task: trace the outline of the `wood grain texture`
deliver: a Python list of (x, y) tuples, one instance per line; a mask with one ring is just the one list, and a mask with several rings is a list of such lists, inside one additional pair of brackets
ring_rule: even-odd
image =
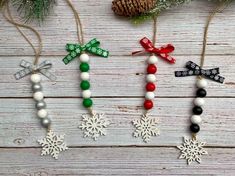
[[(145, 75), (146, 66), (145, 62), (148, 56), (143, 56), (133, 57), (129, 56), (117, 57), (111, 57), (107, 59), (91, 56), (91, 68), (90, 72), (91, 76), (91, 88), (94, 97), (116, 97), (131, 96), (140, 97), (144, 95)], [(174, 71), (179, 70), (186, 70), (185, 63), (190, 60), (199, 63), (199, 57), (191, 56), (177, 56), (177, 64), (171, 65), (163, 61), (159, 61), (157, 77), (157, 88), (156, 97), (180, 97), (195, 96), (195, 76), (182, 78), (178, 78), (174, 77)], [(61, 62), (62, 57), (44, 57), (41, 59), (47, 59), (53, 62), (54, 66), (51, 72), (57, 76), (56, 84), (45, 78), (43, 82), (44, 92), (46, 96), (53, 97), (80, 97), (81, 93), (79, 86), (80, 80), (79, 61), (75, 60), (68, 65), (64, 65), (62, 61)], [(2, 75), (0, 78), (0, 97), (31, 97), (32, 95), (31, 89), (29, 81), (29, 76), (20, 80), (15, 80), (13, 74), (21, 69), (19, 65), (20, 60), (23, 59), (33, 62), (31, 57), (8, 57), (7, 63), (5, 57), (0, 57), (0, 74)], [(208, 97), (235, 97), (235, 72), (233, 71), (235, 64), (235, 60), (232, 56), (208, 56), (206, 62), (206, 68), (214, 68), (218, 66), (220, 67), (221, 75), (226, 77), (225, 84), (221, 84), (211, 81), (208, 82)], [(221, 57), (223, 57), (225, 61), (221, 62)]]
[(2, 159), (0, 162), (0, 175), (15, 175), (26, 176), (30, 175), (53, 176), (58, 176), (62, 175), (71, 176), (85, 175), (94, 176), (119, 176), (123, 175), (130, 176), (151, 176), (162, 175), (195, 176), (219, 176), (224, 175), (229, 176), (233, 176), (235, 171), (235, 157), (234, 155), (235, 149), (207, 148), (209, 155), (203, 155), (201, 165), (193, 163), (192, 165), (188, 166), (186, 165), (185, 160), (179, 160), (178, 157), (180, 153), (176, 148), (167, 148), (163, 147), (161, 148), (149, 147), (137, 148), (133, 147), (129, 148), (72, 148), (66, 153), (62, 153), (58, 161), (54, 161), (52, 158), (48, 157), (43, 158), (39, 156), (40, 150), (32, 148), (28, 149), (0, 149), (0, 155)]
[[(59, 133), (65, 133), (67, 137), (67, 142), (69, 146), (128, 146), (132, 145), (145, 146), (174, 146), (181, 143), (183, 136), (189, 135), (188, 127), (190, 123), (189, 118), (191, 113), (192, 103), (192, 98), (159, 98), (155, 103), (156, 108), (150, 113), (152, 118), (158, 118), (160, 122), (159, 127), (161, 131), (161, 135), (157, 137), (153, 137), (150, 143), (146, 144), (139, 138), (131, 137), (134, 129), (131, 123), (132, 120), (140, 118), (142, 113), (142, 98), (117, 98), (113, 99), (101, 98), (94, 99), (95, 107), (93, 108), (99, 112), (105, 112), (111, 123), (108, 129), (108, 135), (95, 142), (91, 139), (87, 138), (84, 139), (81, 130), (77, 128), (81, 121), (81, 115), (86, 112), (81, 105), (82, 100), (77, 98), (57, 99), (46, 99), (48, 106), (48, 110), (50, 115), (53, 120), (53, 129)], [(39, 145), (35, 141), (41, 138), (45, 135), (45, 131), (41, 127), (38, 120), (35, 116), (35, 112), (33, 100), (29, 99), (1, 99), (4, 103), (0, 109), (1, 123), (0, 147), (34, 147)], [(203, 122), (201, 126), (201, 131), (199, 136), (208, 143), (208, 146), (231, 147), (235, 147), (235, 140), (234, 142), (235, 130), (234, 125), (235, 121), (234, 117), (235, 113), (235, 103), (234, 98), (223, 99), (211, 98), (207, 98), (203, 116)]]
[[(138, 42), (142, 37), (146, 36), (151, 37), (152, 22), (149, 22), (143, 25), (137, 26), (132, 25), (126, 18), (122, 19), (114, 16), (111, 10), (111, 0), (94, 1), (92, 0), (82, 0), (75, 4), (77, 10), (79, 10), (85, 30), (84, 29), (85, 40), (88, 41), (93, 38), (96, 37), (101, 40), (103, 48), (107, 48), (111, 53), (111, 55), (129, 55), (132, 50), (140, 49)], [(203, 34), (203, 30), (208, 14), (213, 7), (213, 4), (203, 0), (197, 0), (197, 1), (179, 8), (170, 10), (159, 17), (158, 26), (158, 33), (157, 40), (159, 44), (173, 43), (176, 48), (175, 55), (198, 55), (201, 53)], [(59, 1), (57, 6), (51, 16), (42, 26), (34, 25), (40, 32), (43, 38), (44, 46), (43, 55), (66, 55), (65, 46), (66, 42), (77, 42), (76, 33), (76, 29), (73, 15), (70, 9), (66, 6), (65, 1)], [(235, 38), (235, 23), (231, 22), (235, 19), (234, 3), (232, 7), (227, 8), (225, 12), (216, 16), (211, 25), (208, 42), (207, 54), (214, 55), (214, 54), (223, 55), (235, 55), (235, 48), (234, 44)], [(7, 23), (0, 17), (1, 28), (0, 26), (0, 55), (32, 55), (33, 53), (30, 47), (11, 25)]]
[[(188, 128), (195, 88), (195, 77), (174, 78), (174, 70), (184, 70), (185, 63), (189, 60), (199, 63), (202, 46), (203, 30), (208, 15), (214, 5), (204, 0), (198, 0), (178, 8), (170, 10), (160, 16), (158, 22), (157, 46), (171, 42), (177, 48), (172, 55), (176, 57), (177, 63), (173, 66), (159, 60), (157, 79), (157, 89), (154, 109), (151, 113), (152, 117), (159, 118), (160, 122), (159, 127), (162, 134), (158, 137), (153, 137), (150, 143), (143, 143), (141, 139), (132, 137), (133, 127), (130, 121), (140, 118), (143, 104), (145, 63), (147, 56), (139, 56), (131, 57), (129, 53), (141, 49), (138, 40), (145, 36), (151, 38), (151, 22), (138, 26), (134, 26), (126, 19), (116, 17), (111, 10), (111, 0), (96, 1), (92, 0), (79, 0), (79, 2), (73, 1), (80, 14), (84, 27), (85, 40), (87, 41), (95, 37), (101, 41), (101, 47), (109, 50), (111, 55), (108, 59), (91, 56), (91, 82), (96, 111), (105, 112), (111, 123), (108, 129), (108, 135), (95, 142), (91, 139), (83, 138), (82, 131), (76, 127), (80, 124), (81, 115), (86, 112), (81, 104), (79, 84), (80, 80), (77, 60), (66, 66), (60, 61), (67, 54), (64, 48), (66, 43), (76, 42), (76, 30), (73, 15), (63, 0), (59, 1), (52, 15), (40, 26), (33, 24), (42, 35), (44, 47), (41, 60), (49, 59), (55, 64), (51, 70), (58, 78), (56, 83), (43, 78), (43, 86), (49, 113), (53, 123), (54, 132), (66, 134), (66, 141), (70, 149), (59, 156), (59, 160), (55, 161), (50, 157), (41, 157), (39, 145), (36, 140), (44, 137), (45, 133), (36, 116), (30, 88), (29, 77), (16, 81), (13, 76), (16, 71), (20, 70), (19, 63), (21, 59), (32, 61), (32, 49), (17, 32), (13, 26), (0, 17), (0, 172), (0, 176), (57, 176), (62, 175), (83, 176), (158, 176), (162, 175), (209, 176), (235, 176), (235, 144), (234, 140), (235, 132), (235, 74), (234, 70), (235, 62), (235, 9), (234, 3), (223, 12), (216, 15), (211, 24), (209, 31), (206, 61), (206, 68), (220, 67), (221, 74), (227, 78), (224, 85), (209, 81), (208, 90), (199, 139), (207, 142), (207, 148), (209, 155), (202, 157), (203, 163), (199, 165), (195, 163), (191, 166), (187, 166), (185, 160), (178, 160), (179, 152), (174, 146), (181, 144), (183, 136), (189, 136)], [(26, 31), (30, 38), (34, 39), (34, 35)]]

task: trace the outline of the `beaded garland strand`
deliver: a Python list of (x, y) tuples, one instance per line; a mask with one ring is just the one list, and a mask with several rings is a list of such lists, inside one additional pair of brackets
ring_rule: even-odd
[[(57, 78), (47, 70), (52, 67), (52, 63), (46, 60), (39, 64), (38, 63), (41, 52), (42, 46), (42, 41), (39, 33), (33, 28), (29, 26), (15, 22), (12, 16), (9, 7), (8, 2), (4, 8), (3, 14), (7, 21), (15, 26), (18, 31), (31, 46), (35, 53), (35, 57), (34, 64), (24, 60), (21, 61), (20, 66), (23, 67), (23, 70), (17, 72), (14, 76), (18, 80), (30, 74), (31, 74), (30, 80), (32, 85), (33, 97), (36, 103), (35, 106), (37, 110), (37, 116), (40, 120), (42, 126), (47, 130), (47, 134), (45, 138), (37, 141), (42, 147), (41, 155), (50, 155), (57, 160), (59, 153), (68, 149), (68, 148), (64, 142), (64, 135), (57, 135), (52, 131), (51, 126), (51, 121), (49, 117), (48, 118), (48, 113), (46, 109), (47, 106), (44, 100), (44, 95), (42, 91), (41, 78), (40, 73), (48, 78), (53, 81)], [(37, 49), (28, 38), (22, 31), (20, 27), (31, 30), (35, 34), (38, 39), (39, 43), (39, 48)]]
[(109, 126), (109, 122), (105, 117), (103, 113), (98, 113), (94, 112), (93, 108), (93, 102), (91, 98), (91, 93), (90, 88), (91, 86), (89, 80), (90, 79), (89, 72), (90, 68), (89, 61), (90, 60), (89, 56), (86, 52), (99, 56), (107, 58), (109, 54), (109, 52), (103, 49), (99, 48), (100, 42), (96, 39), (95, 38), (88, 42), (89, 43), (84, 44), (83, 30), (81, 21), (77, 11), (76, 10), (70, 0), (66, 0), (66, 1), (72, 10), (74, 14), (76, 23), (77, 25), (77, 30), (78, 44), (68, 44), (66, 45), (66, 49), (69, 53), (63, 60), (64, 63), (67, 64), (77, 57), (79, 57), (80, 62), (80, 66), (79, 67), (81, 72), (80, 76), (81, 80), (80, 87), (82, 91), (83, 105), (88, 111), (89, 115), (84, 114), (83, 116), (82, 114), (82, 124), (78, 127), (83, 130), (84, 136), (85, 137), (90, 137), (94, 139), (96, 141), (99, 136), (103, 136), (106, 135), (106, 130), (105, 128)]
[(196, 162), (201, 163), (201, 156), (204, 155), (208, 154), (206, 150), (203, 147), (207, 144), (204, 142), (200, 142), (197, 138), (197, 134), (200, 130), (200, 126), (199, 126), (202, 121), (201, 116), (200, 116), (203, 112), (202, 108), (205, 103), (204, 97), (205, 98), (207, 94), (207, 92), (205, 88), (207, 87), (207, 82), (204, 78), (210, 79), (214, 81), (219, 83), (223, 83), (225, 78), (219, 75), (219, 68), (207, 69), (208, 70), (202, 69), (202, 68), (204, 64), (206, 47), (207, 43), (207, 38), (209, 26), (210, 22), (217, 12), (221, 12), (225, 7), (225, 3), (223, 2), (219, 4), (219, 5), (213, 12), (209, 17), (207, 24), (205, 28), (204, 34), (203, 49), (201, 58), (201, 62), (200, 66), (196, 64), (191, 61), (187, 62), (186, 65), (187, 71), (176, 71), (175, 74), (176, 77), (181, 77), (197, 75), (196, 87), (197, 87), (196, 93), (196, 97), (193, 102), (194, 106), (192, 110), (192, 115), (190, 119), (191, 123), (190, 127), (189, 128), (192, 134), (192, 139), (187, 139), (189, 138), (184, 137), (184, 142), (182, 145), (178, 146), (178, 149), (181, 150), (181, 154), (179, 158), (182, 159), (186, 159), (188, 164), (189, 166), (192, 162)]

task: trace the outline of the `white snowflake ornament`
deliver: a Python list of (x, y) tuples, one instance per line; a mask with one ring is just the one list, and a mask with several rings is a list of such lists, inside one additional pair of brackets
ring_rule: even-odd
[(150, 118), (146, 115), (142, 115), (142, 118), (137, 120), (132, 121), (132, 122), (136, 129), (133, 134), (134, 137), (142, 137), (143, 141), (147, 143), (148, 142), (150, 141), (151, 136), (158, 136), (160, 134), (159, 129), (155, 126), (158, 124), (157, 119), (153, 118)]
[(68, 148), (66, 144), (65, 142), (64, 144), (64, 136), (66, 135), (58, 135), (54, 134), (54, 132), (50, 130), (47, 134), (46, 137), (40, 140), (38, 140), (38, 142), (42, 147), (41, 155), (43, 156), (46, 155), (51, 155), (53, 158), (58, 159), (58, 154), (63, 151), (67, 150)]
[(82, 124), (78, 127), (83, 130), (84, 136), (85, 137), (90, 137), (94, 139), (95, 141), (100, 136), (105, 136), (106, 134), (106, 129), (110, 124), (110, 123), (107, 119), (103, 113), (95, 113), (95, 114), (91, 116), (87, 115), (86, 114), (82, 115)]
[(196, 139), (189, 139), (185, 137), (184, 138), (184, 143), (176, 148), (180, 149), (182, 154), (181, 154), (179, 158), (182, 159), (186, 159), (189, 166), (192, 162), (194, 162), (195, 161), (199, 163), (201, 163), (201, 159), (200, 156), (208, 154), (206, 150), (204, 150), (205, 142), (201, 142)]

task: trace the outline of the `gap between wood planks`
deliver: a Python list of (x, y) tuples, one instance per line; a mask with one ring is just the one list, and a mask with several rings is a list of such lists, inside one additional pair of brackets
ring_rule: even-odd
[[(70, 149), (77, 148), (173, 148), (171, 149), (176, 148), (177, 144), (175, 146), (169, 145), (170, 146), (164, 145), (104, 145), (96, 146), (90, 145), (82, 146), (76, 145), (78, 146), (69, 146), (68, 144), (68, 148), (72, 148)], [(26, 148), (31, 149), (31, 148), (34, 149), (38, 149), (36, 148), (40, 149), (42, 147), (38, 146), (30, 146), (26, 147), (0, 147), (0, 151), (2, 149), (28, 149)], [(215, 146), (207, 145), (209, 146), (205, 146), (205, 148), (210, 148), (225, 149), (223, 148), (228, 149), (235, 149), (235, 146)]]
[[(131, 99), (136, 98), (144, 98), (144, 96), (92, 96), (92, 98), (98, 99), (102, 99), (104, 98), (108, 99), (112, 99), (129, 98)], [(67, 99), (76, 99), (74, 98), (82, 99), (82, 97), (80, 96), (58, 96), (54, 97), (50, 96), (46, 96), (43, 98), (52, 99), (62, 99), (60, 98)], [(195, 96), (179, 96), (181, 97), (177, 96), (158, 96), (155, 98), (160, 99), (170, 98), (174, 99), (176, 98), (180, 99), (191, 98), (195, 98)], [(31, 96), (28, 96), (24, 97), (0, 97), (0, 99), (32, 99), (32, 97)], [(226, 99), (226, 98), (230, 99), (235, 98), (235, 96), (208, 96), (205, 98), (213, 98)]]
[[(15, 56), (24, 57), (34, 57), (34, 55), (25, 55), (21, 54), (9, 55), (1, 55), (0, 53), (0, 57), (17, 57)], [(67, 54), (66, 53), (63, 55), (59, 54), (59, 55), (54, 54), (52, 55), (53, 54), (48, 55), (46, 54), (42, 54), (41, 57), (63, 57)], [(206, 56), (235, 56), (235, 54), (206, 54)], [(176, 54), (173, 56), (200, 56), (200, 54)], [(124, 57), (133, 56), (130, 54), (124, 54), (122, 55), (110, 55), (109, 58), (112, 57)], [(140, 55), (137, 56), (148, 56), (147, 52), (146, 54)]]

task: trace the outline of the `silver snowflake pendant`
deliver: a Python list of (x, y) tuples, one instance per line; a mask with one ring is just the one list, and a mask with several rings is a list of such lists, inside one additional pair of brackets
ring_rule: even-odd
[(83, 116), (82, 114), (82, 124), (78, 127), (83, 130), (84, 137), (90, 137), (94, 139), (94, 140), (98, 140), (96, 139), (101, 136), (105, 136), (106, 134), (106, 129), (110, 124), (110, 123), (107, 119), (103, 113), (94, 113), (92, 116), (84, 114)]
[(204, 147), (206, 143), (205, 142), (201, 142), (196, 139), (189, 139), (185, 137), (184, 138), (184, 143), (181, 145), (176, 147), (181, 150), (181, 154), (179, 158), (181, 159), (185, 159), (187, 160), (187, 164), (189, 165), (193, 162), (196, 162), (201, 163), (201, 159), (200, 156), (208, 154), (206, 150), (202, 147)]
[(58, 157), (59, 153), (68, 149), (67, 145), (64, 142), (64, 136), (66, 135), (58, 135), (54, 134), (54, 132), (50, 130), (47, 134), (46, 137), (40, 140), (38, 140), (38, 142), (42, 147), (41, 155), (43, 156), (46, 155), (51, 155), (53, 158), (58, 159)]
[(150, 141), (151, 136), (158, 136), (160, 134), (159, 129), (155, 126), (158, 124), (157, 119), (153, 118), (149, 118), (148, 115), (142, 115), (142, 118), (137, 120), (132, 121), (132, 122), (136, 129), (133, 134), (134, 137), (142, 137), (143, 141), (147, 143), (148, 142)]

